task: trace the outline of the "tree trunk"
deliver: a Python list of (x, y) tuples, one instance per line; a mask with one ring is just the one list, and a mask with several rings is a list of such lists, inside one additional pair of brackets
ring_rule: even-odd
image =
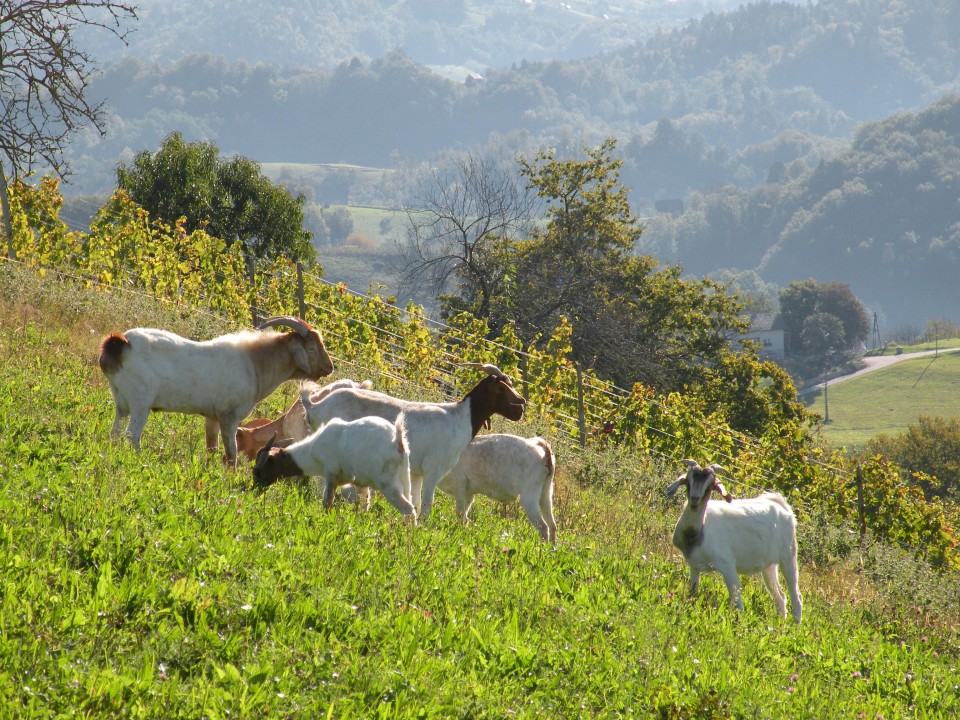
[(16, 260), (16, 253), (13, 245), (11, 213), (8, 194), (8, 188), (4, 169), (2, 159), (0, 159), (0, 209), (2, 217), (2, 233), (6, 240), (8, 258), (12, 260)]

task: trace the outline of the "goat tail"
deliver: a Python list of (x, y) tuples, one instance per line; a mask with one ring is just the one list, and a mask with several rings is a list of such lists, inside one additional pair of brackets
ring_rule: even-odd
[(409, 457), (409, 447), (407, 438), (406, 423), (406, 417), (404, 412), (400, 412), (395, 421), (395, 425), (397, 440), (397, 450), (400, 455)]
[(548, 483), (552, 485), (555, 472), (555, 458), (550, 444), (544, 439), (538, 436), (538, 437), (533, 438), (533, 442), (543, 450), (543, 459), (548, 475)]
[(103, 338), (100, 345), (99, 362), (99, 366), (102, 372), (107, 375), (111, 375), (118, 371), (122, 365), (123, 356), (126, 350), (130, 348), (130, 343), (124, 334), (120, 333), (112, 333)]

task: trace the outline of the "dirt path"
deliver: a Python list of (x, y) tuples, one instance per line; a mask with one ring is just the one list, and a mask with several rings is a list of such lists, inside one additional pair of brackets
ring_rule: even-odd
[[(866, 356), (862, 358), (864, 367), (853, 373), (832, 378), (828, 382), (832, 385), (897, 363), (906, 360), (921, 357), (956, 352), (960, 351), (960, 347), (947, 349), (923, 351), (896, 355)], [(805, 387), (798, 391), (798, 397), (818, 390), (822, 390), (824, 383), (818, 383)]]

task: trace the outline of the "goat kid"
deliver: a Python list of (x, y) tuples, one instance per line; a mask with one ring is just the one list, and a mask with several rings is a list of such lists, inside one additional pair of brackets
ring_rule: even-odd
[(555, 467), (555, 459), (549, 443), (541, 437), (525, 438), (510, 434), (477, 435), (462, 452), (456, 465), (440, 482), (438, 487), (455, 498), (457, 514), (466, 521), (475, 496), (481, 494), (503, 503), (519, 500), (528, 519), (544, 541), (551, 542), (555, 547), (557, 530), (552, 508)]
[[(683, 460), (687, 467), (668, 488), (667, 494), (672, 497), (682, 483), (686, 488), (687, 502), (673, 532), (673, 543), (682, 553), (690, 569), (690, 594), (697, 593), (701, 572), (716, 571), (723, 576), (731, 601), (740, 610), (744, 609), (739, 575), (760, 573), (781, 617), (786, 617), (786, 601), (778, 582), (777, 567), (782, 570), (790, 594), (792, 615), (798, 624), (802, 620), (802, 600), (798, 587), (798, 569), (794, 514), (785, 499), (779, 494), (766, 492), (755, 498), (733, 500), (715, 476), (722, 468), (715, 464), (702, 468), (694, 460)], [(709, 502), (713, 491), (717, 491), (727, 503)]]
[[(312, 432), (307, 422), (302, 402), (299, 395), (289, 408), (281, 415), (273, 420), (258, 418), (244, 422), (236, 431), (238, 455), (242, 454), (252, 461), (256, 458), (257, 451), (275, 434), (280, 441), (289, 439), (295, 441), (303, 439)], [(345, 388), (372, 388), (372, 381), (357, 382), (351, 379), (340, 379), (322, 386), (312, 382), (303, 384), (300, 389), (309, 391), (312, 401), (318, 402), (334, 391)]]
[(526, 400), (515, 391), (509, 378), (495, 366), (487, 364), (480, 367), (488, 374), (458, 402), (437, 403), (406, 401), (385, 394), (363, 389), (345, 389), (336, 391), (320, 402), (314, 404), (305, 393), (301, 394), (310, 427), (319, 428), (334, 419), (351, 420), (367, 416), (376, 416), (392, 421), (402, 412), (406, 417), (407, 434), (410, 442), (410, 461), (412, 480), (412, 497), (424, 520), (428, 519), (438, 483), (456, 464), (463, 450), (495, 413), (517, 422), (523, 416)]
[[(127, 432), (135, 449), (139, 450), (141, 436), (151, 411), (167, 411), (201, 415), (205, 418), (206, 448), (216, 450), (220, 433), (228, 463), (236, 463), (236, 433), (239, 422), (252, 411), (255, 405), (287, 380), (314, 380), (333, 372), (333, 364), (325, 348), (320, 334), (298, 318), (283, 316), (269, 319), (255, 331), (230, 334), (199, 343), (161, 329), (139, 328), (107, 335), (100, 344), (99, 365), (107, 379), (116, 407), (111, 437), (120, 436), (122, 419), (129, 416)], [(262, 331), (282, 324), (293, 328), (293, 333), (267, 333)]]
[(283, 447), (276, 447), (274, 436), (258, 451), (253, 473), (255, 487), (261, 492), (283, 477), (321, 477), (324, 483), (324, 506), (328, 509), (332, 506), (334, 493), (338, 486), (349, 484), (376, 489), (382, 493), (387, 501), (416, 524), (417, 514), (411, 498), (410, 463), (404, 415), (400, 414), (394, 422), (375, 417), (367, 417), (353, 421), (333, 420), (306, 438)]

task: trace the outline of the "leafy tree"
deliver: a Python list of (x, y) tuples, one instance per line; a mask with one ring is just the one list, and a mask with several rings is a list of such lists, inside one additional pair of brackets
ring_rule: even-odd
[(954, 501), (960, 500), (960, 419), (921, 416), (916, 424), (910, 424), (905, 432), (892, 436), (882, 434), (871, 440), (864, 447), (863, 455), (867, 457), (879, 454), (887, 457), (908, 473), (923, 474), (923, 480), (920, 484), (926, 496), (948, 498)]
[(276, 185), (260, 173), (260, 164), (239, 155), (227, 161), (221, 158), (217, 147), (211, 142), (186, 143), (178, 131), (166, 136), (158, 152), (141, 151), (129, 165), (119, 164), (117, 168), (117, 185), (153, 216), (173, 225), (181, 217), (186, 219), (185, 227), (188, 233), (201, 228), (231, 245), (236, 242), (244, 243), (256, 257), (286, 257), (293, 260), (312, 260), (314, 256), (310, 233), (303, 228), (303, 196), (292, 197), (284, 188)]
[(88, 98), (89, 81), (98, 69), (91, 56), (74, 42), (75, 32), (82, 27), (104, 30), (125, 42), (128, 31), (123, 26), (127, 20), (137, 18), (134, 4), (109, 0), (0, 0), (0, 157), (0, 202), (9, 255), (13, 256), (11, 220), (6, 178), (8, 162), (12, 176), (16, 177), (29, 171), (36, 162), (44, 164), (62, 176), (69, 174), (63, 158), (69, 139), (77, 130), (89, 124), (103, 136), (105, 130), (103, 103), (96, 103)]
[(870, 322), (862, 305), (846, 284), (838, 282), (817, 283), (813, 278), (800, 282), (792, 282), (779, 294), (781, 313), (787, 338), (787, 352), (795, 356), (815, 356), (822, 357), (828, 348), (840, 353), (866, 340), (870, 330)]
[(847, 284), (835, 281), (820, 284), (819, 289), (818, 310), (832, 315), (839, 319), (843, 328), (843, 342), (845, 348), (850, 348), (865, 341), (869, 336), (871, 325), (865, 309)]
[(571, 359), (620, 384), (629, 385), (639, 381), (662, 390), (677, 390), (708, 379), (708, 365), (717, 361), (729, 348), (729, 335), (746, 329), (739, 302), (714, 281), (684, 281), (680, 266), (660, 267), (655, 258), (631, 254), (641, 231), (628, 203), (627, 190), (618, 177), (621, 161), (613, 157), (615, 142), (609, 139), (597, 148), (585, 150), (584, 160), (558, 160), (552, 151), (541, 151), (533, 161), (521, 160), (521, 174), (546, 205), (546, 219), (532, 228), (529, 240), (506, 243), (499, 259), (509, 264), (503, 271), (508, 292), (496, 295), (491, 310), (494, 325), (514, 324), (520, 337), (528, 343), (566, 319), (571, 323)]
[(349, 211), (343, 207), (338, 207), (321, 213), (328, 229), (329, 234), (328, 239), (330, 245), (341, 245), (345, 243), (347, 239), (353, 231), (354, 227), (353, 219)]
[(817, 312), (805, 319), (801, 337), (803, 346), (809, 355), (819, 358), (825, 367), (829, 367), (834, 356), (844, 346), (845, 338), (843, 323), (837, 316), (826, 312)]

